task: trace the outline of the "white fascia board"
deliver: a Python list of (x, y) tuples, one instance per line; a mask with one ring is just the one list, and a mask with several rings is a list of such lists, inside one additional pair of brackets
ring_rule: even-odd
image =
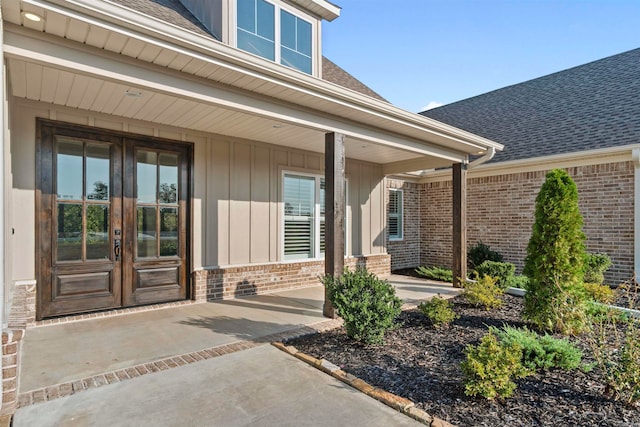
[[(640, 149), (640, 144), (634, 144), (617, 147), (591, 150), (517, 160), (485, 164), (467, 172), (467, 178), (472, 178), (530, 172), (560, 168), (578, 167), (599, 164), (632, 161), (632, 153), (634, 149)], [(422, 173), (419, 183), (446, 181), (451, 179), (451, 173), (447, 170), (433, 170)]]
[(330, 21), (334, 20), (340, 16), (341, 8), (327, 1), (323, 0), (290, 0), (294, 3), (306, 9), (315, 13), (323, 19)]
[(432, 156), (456, 162), (460, 160), (461, 153), (433, 144), (408, 139), (400, 135), (390, 133), (358, 123), (344, 121), (331, 116), (302, 109), (295, 105), (275, 102), (271, 99), (215, 85), (196, 77), (186, 76), (182, 73), (133, 60), (124, 61), (121, 56), (89, 47), (22, 29), (14, 25), (7, 25), (4, 48), (6, 56), (85, 75), (198, 102), (271, 119), (275, 121), (313, 129), (324, 133), (333, 132), (342, 133), (350, 137), (424, 156)]
[(426, 141), (435, 138), (444, 139), (468, 147), (467, 153), (479, 154), (491, 147), (502, 151), (503, 146), (495, 142), (415, 113), (409, 112), (377, 99), (255, 56), (209, 38), (184, 30), (130, 9), (106, 1), (96, 0), (24, 0), (22, 1), (112, 31), (153, 44), (166, 49), (224, 67), (232, 71), (271, 83), (330, 102), (336, 105), (355, 110), (374, 120), (389, 121), (407, 128), (407, 132), (417, 132), (423, 135), (418, 139)]

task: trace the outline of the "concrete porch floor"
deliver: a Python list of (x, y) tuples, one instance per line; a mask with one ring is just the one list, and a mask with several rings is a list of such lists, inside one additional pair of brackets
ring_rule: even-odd
[[(54, 325), (38, 326), (28, 329), (23, 342), (19, 391), (22, 406), (31, 403), (33, 398), (24, 398), (38, 390), (46, 394), (49, 387), (97, 376), (108, 378), (118, 371), (177, 356), (191, 355), (198, 361), (197, 353), (205, 349), (221, 348), (220, 353), (229, 352), (224, 347), (240, 342), (255, 343), (245, 348), (254, 347), (256, 342), (268, 342), (277, 334), (302, 328), (307, 325), (321, 324), (328, 320), (321, 315), (325, 289), (321, 286), (236, 299), (171, 307), (137, 313), (92, 319)], [(388, 280), (396, 287), (398, 296), (409, 306), (438, 293), (444, 296), (452, 296), (459, 292), (450, 285), (403, 276), (391, 275)]]

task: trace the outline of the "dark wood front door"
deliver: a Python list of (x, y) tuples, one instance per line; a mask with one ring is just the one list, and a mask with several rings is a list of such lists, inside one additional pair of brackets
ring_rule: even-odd
[(36, 204), (38, 211), (37, 239), (38, 279), (37, 318), (178, 300), (187, 298), (188, 278), (188, 262), (189, 174), (192, 148), (190, 144), (143, 138), (43, 120), (38, 120), (37, 182), (38, 188)]

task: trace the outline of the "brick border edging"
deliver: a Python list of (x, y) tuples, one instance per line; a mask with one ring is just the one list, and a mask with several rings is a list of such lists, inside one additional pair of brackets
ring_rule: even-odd
[(361, 379), (344, 371), (332, 363), (324, 359), (318, 359), (305, 353), (299, 351), (293, 346), (286, 345), (282, 342), (273, 342), (272, 345), (284, 352), (291, 355), (317, 369), (339, 380), (365, 394), (406, 415), (418, 421), (431, 427), (455, 427), (455, 426), (439, 418), (432, 416), (426, 412), (416, 407), (414, 402), (410, 400), (396, 395), (379, 388), (374, 387)]
[(335, 328), (342, 325), (342, 319), (331, 319), (314, 324), (261, 337), (251, 340), (244, 340), (170, 357), (88, 377), (21, 393), (18, 396), (17, 409), (34, 404), (40, 403), (75, 394), (86, 390), (124, 381), (145, 375), (170, 369), (240, 351), (260, 346), (276, 341), (291, 339)]

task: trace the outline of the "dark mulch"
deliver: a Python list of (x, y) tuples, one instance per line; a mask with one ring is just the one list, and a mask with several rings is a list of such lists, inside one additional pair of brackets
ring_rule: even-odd
[[(596, 369), (590, 372), (551, 370), (518, 381), (518, 388), (514, 396), (508, 399), (491, 401), (465, 396), (460, 364), (464, 358), (464, 349), (467, 344), (477, 344), (490, 325), (499, 326), (506, 324), (521, 326), (522, 299), (505, 294), (503, 307), (490, 311), (470, 307), (461, 297), (454, 298), (455, 310), (460, 316), (451, 326), (437, 330), (432, 327), (430, 321), (417, 310), (409, 310), (402, 313), (399, 319), (400, 327), (386, 334), (384, 346), (368, 346), (357, 343), (347, 337), (343, 328), (292, 340), (288, 343), (311, 356), (328, 360), (350, 373), (375, 386), (411, 400), (420, 408), (435, 416), (461, 426), (640, 426), (640, 411), (603, 397), (604, 386)], [(590, 361), (586, 343), (576, 339), (576, 344), (585, 350), (585, 362)]]

